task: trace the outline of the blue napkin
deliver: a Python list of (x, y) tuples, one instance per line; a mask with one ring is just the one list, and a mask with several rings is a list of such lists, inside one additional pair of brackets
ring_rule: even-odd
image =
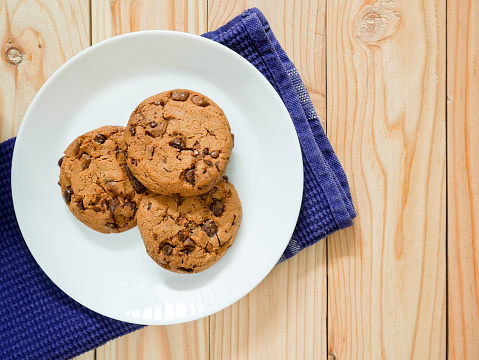
[[(0, 144), (0, 341), (0, 359), (68, 359), (100, 346), (110, 340), (141, 328), (141, 326), (113, 320), (87, 309), (63, 293), (45, 274), (37, 264), (28, 249), (20, 232), (13, 208), (10, 177), (12, 156), (15, 139), (10, 139)], [(346, 176), (321, 126), (304, 85), (297, 71), (275, 38), (263, 14), (256, 8), (244, 12), (224, 26), (215, 31), (203, 35), (232, 49), (248, 60), (267, 78), (284, 101), (297, 131), (302, 150), (304, 169), (304, 191), (300, 215), (291, 240), (279, 262), (285, 260), (337, 230), (350, 226), (356, 214), (352, 202)]]

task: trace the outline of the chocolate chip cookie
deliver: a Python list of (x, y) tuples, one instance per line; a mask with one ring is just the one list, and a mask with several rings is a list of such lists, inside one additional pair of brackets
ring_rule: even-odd
[(119, 233), (133, 228), (136, 224), (136, 212), (143, 193), (146, 189), (138, 182), (128, 170), (125, 159), (126, 144), (124, 138), (125, 128), (120, 126), (105, 126), (80, 136), (69, 145), (65, 151), (65, 155), (59, 160), (60, 172), (59, 184), (65, 202), (75, 217), (89, 227), (102, 233)]
[(182, 197), (177, 195), (167, 196), (152, 193), (143, 197), (142, 201), (138, 210), (138, 226), (148, 254), (156, 263), (168, 270), (178, 273), (196, 273), (207, 269), (219, 260), (233, 243), (242, 220), (242, 209), (240, 200), (233, 185), (223, 178), (208, 192), (201, 195), (189, 197)]
[(201, 94), (190, 90), (178, 89), (155, 95), (143, 101), (132, 113), (128, 123), (125, 138), (127, 146), (127, 163), (134, 176), (151, 191), (164, 195), (178, 194), (182, 196), (190, 196), (202, 194), (210, 190), (221, 179), (225, 172), (231, 156), (233, 145), (233, 138), (228, 121), (222, 110), (212, 100)]

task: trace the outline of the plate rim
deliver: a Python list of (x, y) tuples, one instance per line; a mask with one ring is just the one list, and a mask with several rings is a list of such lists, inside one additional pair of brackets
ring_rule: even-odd
[[(73, 297), (63, 288), (54, 281), (54, 274), (49, 274), (41, 265), (42, 261), (38, 259), (24, 235), (24, 229), (28, 226), (18, 215), (21, 210), (17, 211), (19, 190), (14, 179), (20, 165), (19, 154), (19, 149), (25, 146), (23, 140), (23, 134), (28, 128), (28, 124), (35, 119), (31, 115), (32, 109), (48, 90), (55, 79), (79, 59), (87, 56), (96, 49), (112, 43), (124, 41), (124, 39), (154, 35), (190, 38), (204, 43), (206, 47), (214, 47), (223, 52), (228, 53), (249, 68), (256, 76), (269, 90), (282, 106), (282, 111), (290, 118), (289, 112), (280, 96), (266, 78), (251, 63), (229, 48), (210, 39), (197, 35), (183, 32), (168, 30), (147, 30), (123, 34), (101, 41), (77, 53), (59, 67), (45, 82), (30, 103), (19, 127), (12, 157), (11, 186), (13, 205), (19, 227), (25, 242), (31, 254), (38, 265), (51, 281), (65, 294), (86, 308), (104, 316), (121, 321), (142, 325), (166, 325), (184, 323), (200, 319), (216, 313), (234, 304), (252, 291), (264, 280), (277, 264), (281, 256), (269, 265), (266, 272), (259, 277), (246, 289), (238, 296), (231, 298), (226, 306), (222, 305), (215, 307), (204, 313), (200, 312), (186, 318), (180, 318), (166, 319), (162, 317), (161, 321), (141, 318), (127, 318), (93, 308), (82, 303)], [(294, 231), (301, 207), (304, 188), (304, 167), (299, 139), (295, 136), (294, 144), (295, 156), (298, 161), (298, 170), (301, 169), (297, 175), (299, 185), (295, 197), (296, 203), (290, 205), (294, 210), (294, 224), (288, 232), (288, 241), (285, 241), (284, 251), (287, 247)], [(297, 135), (297, 133), (292, 120), (287, 125), (290, 131)]]

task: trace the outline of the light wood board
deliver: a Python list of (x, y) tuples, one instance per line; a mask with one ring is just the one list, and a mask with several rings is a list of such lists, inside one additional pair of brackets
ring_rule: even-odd
[(382, 0), (376, 2), (353, 0), (333, 0), (327, 4), (327, 121), (328, 135), (348, 175), (358, 216), (354, 227), (332, 235), (328, 240), (328, 351), (340, 359), (444, 359), (446, 355), (446, 118), (445, 110), (446, 54), (446, 3), (442, 0), (410, 1)]
[(2, 141), (15, 136), (25, 113), (32, 100), (43, 84), (63, 63), (82, 50), (90, 46), (90, 27), (89, 0), (79, 0), (72, 3), (66, 0), (45, 3), (37, 1), (5, 0), (0, 0), (0, 53), (0, 128)]
[(479, 151), (479, 4), (476, 0), (463, 1), (453, 0), (448, 2), (448, 61), (447, 104), (448, 122), (447, 126), (448, 142), (448, 285), (448, 310), (448, 359), (479, 359), (479, 186), (479, 163), (476, 157)]
[[(232, 306), (210, 317), (211, 339), (211, 359), (326, 359), (326, 242), (321, 240), (318, 244), (302, 252), (294, 258), (276, 267), (260, 285), (244, 298)], [(324, 30), (325, 32), (325, 0), (299, 1), (288, 0), (280, 3), (268, 1), (226, 1), (210, 0), (208, 4), (208, 29), (214, 30), (248, 8), (257, 7), (263, 12), (278, 40), (297, 67), (309, 91), (319, 116), (324, 122), (326, 118), (326, 81)]]
[[(206, 0), (190, 0), (182, 2), (174, 1), (126, 1), (118, 0), (112, 1), (92, 0), (92, 38), (93, 44), (119, 34), (143, 30), (171, 30), (189, 32), (198, 34), (206, 32)], [(144, 328), (137, 332), (112, 341), (96, 350), (96, 359), (189, 359), (209, 359), (208, 330), (208, 317), (191, 323), (168, 326), (151, 326)]]

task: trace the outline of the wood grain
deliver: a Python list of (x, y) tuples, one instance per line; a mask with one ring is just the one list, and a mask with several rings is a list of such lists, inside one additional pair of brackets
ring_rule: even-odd
[[(257, 288), (236, 304), (210, 317), (211, 341), (211, 359), (326, 359), (326, 248), (324, 240), (285, 263), (277, 266)], [(208, 30), (214, 30), (248, 8), (257, 7), (264, 13), (280, 43), (297, 67), (310, 93), (318, 114), (323, 121), (326, 119), (326, 80), (324, 30), (325, 22), (325, 0), (299, 1), (288, 0), (283, 2), (257, 1), (229, 1), (209, 0), (208, 5)]]
[(73, 360), (96, 360), (96, 350), (92, 350), (90, 351), (85, 353), (74, 358)]
[[(8, 0), (2, 0), (0, 4), (0, 38), (1, 43), (0, 52), (0, 119), (1, 141), (5, 140), (16, 135), (24, 115), (33, 98), (48, 78), (67, 60), (90, 45), (90, 4), (88, 0), (47, 2)], [(94, 350), (75, 358), (79, 360), (93, 360), (95, 355)]]
[(448, 282), (449, 286), (448, 297), (448, 345), (448, 359), (479, 359), (479, 227), (479, 164), (476, 157), (479, 151), (479, 33), (477, 25), (479, 21), (479, 4), (476, 0), (462, 1), (448, 1), (448, 64), (447, 101), (448, 122), (447, 126), (448, 136)]
[[(118, 35), (134, 31), (159, 29), (189, 32), (198, 34), (206, 32), (206, 0), (168, 1), (145, 1), (133, 0), (129, 1), (119, 0), (110, 1), (92, 0), (92, 39), (93, 43)], [(150, 326), (132, 334), (114, 340), (97, 350), (97, 360), (112, 359), (202, 359), (209, 358), (208, 334), (208, 317), (191, 323), (168, 326)]]
[(109, 1), (95, 0), (91, 0), (92, 8), (92, 40), (93, 44), (105, 39), (122, 34), (132, 32), (143, 30), (172, 30), (200, 34), (206, 32), (206, 0), (165, 1), (147, 0), (113, 0)]
[(44, 3), (37, 1), (0, 0), (0, 106), (0, 125), (2, 141), (15, 136), (25, 113), (31, 101), (43, 84), (63, 63), (74, 55), (90, 45), (89, 14), (89, 0), (79, 0), (72, 3), (66, 0)]
[(208, 0), (208, 29), (213, 30), (224, 24), (248, 8), (255, 7), (259, 8), (267, 18), (276, 37), (297, 68), (310, 94), (316, 110), (324, 126), (326, 117), (326, 91), (325, 14), (326, 4), (325, 0), (300, 1), (288, 0), (280, 2), (273, 2), (266, 0), (231, 1), (217, 0)]
[(326, 359), (325, 318), (326, 307), (325, 276), (326, 269), (325, 248), (325, 241), (322, 241), (275, 268), (259, 286), (238, 302), (224, 310), (210, 316), (211, 350), (211, 359), (232, 359), (236, 360), (253, 359)]
[(348, 175), (359, 217), (352, 228), (336, 233), (328, 239), (328, 350), (339, 359), (444, 359), (446, 354), (446, 216), (445, 62), (446, 10), (445, 0), (406, 1), (382, 0), (375, 2), (356, 0), (329, 0), (327, 11), (327, 111), (328, 135)]
[(131, 359), (144, 360), (183, 359), (187, 360), (192, 359), (198, 360), (209, 359), (208, 330), (208, 325), (207, 321), (202, 320), (181, 325), (167, 326), (150, 326), (111, 342), (97, 349), (96, 359), (109, 360), (126, 360)]

